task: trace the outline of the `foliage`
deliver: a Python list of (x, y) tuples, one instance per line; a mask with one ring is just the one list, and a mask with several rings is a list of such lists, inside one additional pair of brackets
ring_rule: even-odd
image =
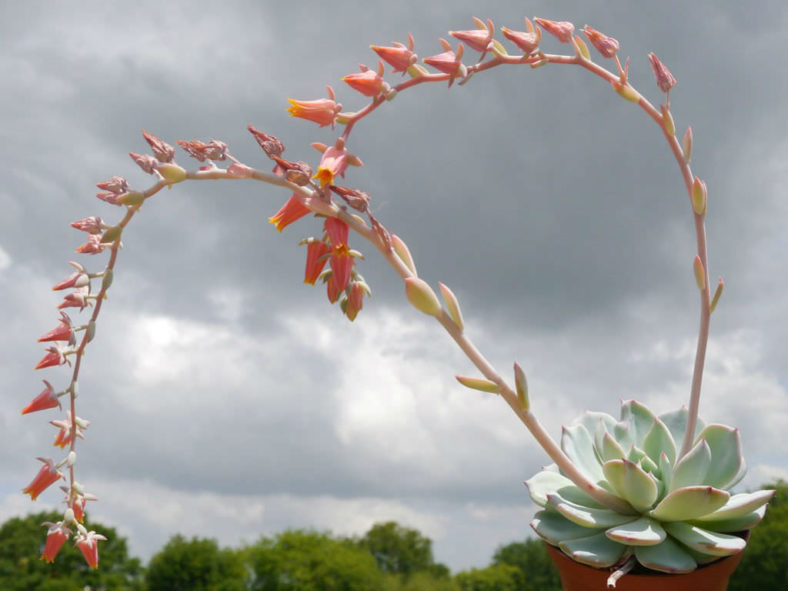
[(382, 588), (384, 575), (377, 567), (375, 560), (368, 552), (351, 541), (332, 538), (329, 534), (300, 530), (291, 530), (277, 535), (274, 539), (263, 538), (257, 543), (246, 548), (244, 552), (252, 573), (251, 590), (256, 591), (364, 591)]
[(777, 492), (771, 503), (763, 522), (751, 532), (751, 537), (741, 562), (731, 579), (728, 591), (747, 591), (756, 589), (760, 591), (779, 591), (788, 589), (788, 520), (788, 483), (781, 481), (765, 488), (775, 488)]
[(435, 565), (433, 557), (431, 540), (421, 535), (418, 530), (407, 528), (392, 521), (375, 524), (358, 542), (359, 546), (367, 550), (375, 559), (380, 570), (385, 573), (402, 575), (406, 578), (413, 573), (421, 571), (429, 571), (438, 578), (448, 576), (448, 569), (442, 565)]
[(244, 591), (245, 587), (246, 570), (240, 553), (231, 549), (220, 549), (216, 540), (195, 538), (188, 540), (177, 534), (150, 561), (146, 579), (148, 591)]
[(88, 587), (93, 591), (137, 591), (142, 589), (142, 570), (139, 559), (129, 556), (125, 539), (119, 536), (113, 528), (85, 519), (85, 526), (89, 529), (100, 529), (109, 540), (101, 543), (100, 569), (89, 569), (80, 551), (71, 543), (66, 543), (62, 548), (55, 563), (50, 564), (38, 559), (44, 548), (41, 523), (58, 521), (62, 517), (61, 513), (52, 511), (8, 519), (0, 528), (0, 588), (4, 591), (82, 591)]
[(461, 591), (519, 591), (523, 576), (518, 568), (507, 564), (495, 564), (482, 569), (473, 569), (459, 573), (454, 579)]
[(493, 565), (505, 564), (516, 567), (520, 570), (522, 576), (516, 591), (561, 591), (561, 584), (557, 569), (552, 562), (545, 548), (544, 542), (533, 539), (527, 539), (522, 542), (514, 542), (498, 548), (493, 557)]

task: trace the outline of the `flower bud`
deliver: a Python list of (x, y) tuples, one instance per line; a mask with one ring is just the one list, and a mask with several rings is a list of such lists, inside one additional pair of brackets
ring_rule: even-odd
[(442, 308), (437, 296), (428, 283), (417, 277), (410, 277), (405, 280), (406, 295), (410, 303), (418, 310), (425, 314), (436, 317), (440, 315)]

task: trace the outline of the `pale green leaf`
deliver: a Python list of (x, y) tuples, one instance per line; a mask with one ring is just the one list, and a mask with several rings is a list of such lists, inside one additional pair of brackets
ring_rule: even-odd
[(666, 425), (661, 420), (657, 418), (652, 427), (646, 435), (643, 442), (643, 449), (655, 464), (659, 462), (660, 453), (666, 453), (671, 464), (675, 462), (677, 450), (676, 445), (670, 432)]
[(639, 563), (646, 567), (657, 571), (675, 574), (680, 573), (691, 572), (696, 568), (697, 564), (693, 557), (681, 548), (681, 546), (669, 538), (666, 538), (662, 543), (654, 546), (637, 546), (634, 548), (636, 557)]
[(548, 506), (553, 508), (571, 521), (584, 527), (595, 528), (602, 528), (606, 529), (633, 520), (633, 515), (623, 515), (609, 509), (604, 508), (590, 507), (575, 503), (563, 498), (558, 494), (551, 494), (547, 496)]
[(649, 512), (650, 516), (663, 522), (670, 521), (686, 521), (695, 519), (713, 512), (723, 506), (730, 497), (728, 492), (708, 486), (693, 486), (678, 489), (671, 492), (657, 504), (655, 508)]
[(664, 523), (663, 525), (668, 534), (695, 551), (716, 556), (728, 556), (740, 552), (746, 545), (746, 541), (740, 537), (706, 530), (684, 522)]
[(541, 510), (535, 514), (534, 518), (530, 523), (531, 526), (538, 535), (547, 542), (553, 545), (557, 545), (564, 541), (588, 536), (598, 530), (584, 527), (568, 520), (560, 514), (554, 511), (548, 510)]
[(741, 443), (738, 430), (734, 428), (718, 424), (710, 424), (700, 432), (699, 438), (705, 439), (711, 450), (712, 461), (704, 483), (719, 488), (727, 488), (739, 473), (742, 466), (742, 454)]
[(658, 496), (658, 488), (653, 478), (637, 465), (632, 462), (622, 459), (620, 460), (610, 460), (604, 464), (603, 469), (605, 476), (618, 495), (625, 499), (638, 511), (646, 511), (652, 507)]
[(611, 540), (605, 536), (604, 531), (592, 536), (567, 541), (560, 544), (561, 549), (577, 562), (597, 568), (603, 568), (611, 566), (617, 562), (628, 548)]
[(666, 533), (664, 529), (658, 522), (647, 517), (642, 517), (631, 522), (627, 523), (608, 529), (606, 532), (607, 537), (619, 543), (632, 546), (655, 545), (660, 543), (666, 538)]
[(672, 480), (670, 490), (696, 485), (707, 484), (706, 479), (706, 475), (710, 467), (712, 458), (710, 448), (705, 440), (701, 439), (689, 452), (678, 461), (674, 467)]

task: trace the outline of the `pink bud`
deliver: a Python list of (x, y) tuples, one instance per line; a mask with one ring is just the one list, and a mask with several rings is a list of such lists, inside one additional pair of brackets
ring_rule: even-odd
[(279, 210), (276, 214), (267, 220), (274, 225), (277, 230), (281, 232), (284, 228), (301, 218), (311, 213), (311, 210), (303, 204), (294, 193), (290, 198)]
[(663, 92), (667, 93), (676, 84), (676, 80), (670, 72), (658, 58), (654, 53), (649, 53), (648, 55), (656, 80), (657, 85)]
[(501, 31), (507, 39), (508, 39), (527, 55), (529, 55), (537, 49), (541, 40), (541, 29), (534, 27), (530, 19), (526, 18), (525, 20), (527, 32), (514, 31), (502, 26)]
[(30, 494), (32, 500), (34, 500), (47, 488), (52, 484), (63, 477), (62, 473), (57, 471), (51, 458), (36, 458), (44, 464), (29, 485), (22, 491), (26, 494)]
[(44, 410), (56, 407), (60, 408), (61, 407), (59, 399), (51, 385), (48, 381), (44, 380), (45, 389), (38, 395), (22, 410), (21, 414), (27, 414), (33, 412)]
[(166, 143), (144, 130), (142, 132), (144, 138), (150, 146), (157, 160), (163, 163), (171, 162), (173, 160), (175, 153), (175, 149), (170, 145)]
[(157, 159), (147, 154), (143, 155), (131, 152), (129, 152), (129, 155), (141, 169), (145, 172), (149, 174), (153, 174), (157, 167), (158, 163)]
[(382, 77), (383, 69), (382, 61), (380, 61), (377, 72), (362, 65), (362, 72), (350, 74), (342, 78), (344, 82), (363, 95), (369, 97), (377, 96), (385, 87), (385, 83)]
[(417, 56), (413, 52), (414, 41), (412, 35), (409, 34), (409, 43), (407, 47), (401, 43), (395, 42), (391, 47), (381, 46), (370, 46), (380, 57), (393, 67), (393, 72), (406, 72), (410, 66), (414, 64), (417, 60)]
[(571, 22), (563, 21), (555, 21), (539, 18), (534, 18), (535, 22), (563, 43), (567, 43), (571, 41), (574, 30), (574, 26)]
[(620, 48), (618, 40), (601, 33), (587, 25), (583, 28), (583, 32), (589, 41), (604, 58), (614, 58)]

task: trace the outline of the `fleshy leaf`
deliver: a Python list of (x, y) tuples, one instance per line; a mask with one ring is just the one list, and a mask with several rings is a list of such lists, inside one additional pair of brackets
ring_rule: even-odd
[(547, 510), (543, 510), (536, 513), (530, 525), (539, 536), (547, 542), (553, 545), (557, 545), (564, 541), (588, 536), (592, 532), (596, 531), (579, 525), (566, 519), (560, 514), (556, 512)]
[(724, 425), (716, 424), (710, 424), (700, 433), (699, 438), (705, 438), (711, 450), (712, 461), (704, 483), (719, 488), (726, 488), (739, 473), (742, 463), (742, 454), (741, 443), (738, 430)]
[(699, 518), (700, 521), (717, 521), (740, 517), (746, 515), (768, 503), (775, 493), (775, 490), (762, 490), (751, 493), (744, 493), (733, 495), (724, 506), (712, 513)]
[(587, 430), (594, 440), (595, 448), (599, 451), (601, 439), (605, 432), (612, 432), (617, 421), (610, 415), (603, 412), (589, 411), (585, 411), (580, 417), (573, 422), (573, 424), (579, 423), (586, 427)]
[(667, 491), (671, 490), (674, 469), (672, 465), (665, 454), (661, 454), (658, 462), (658, 466), (660, 474), (660, 482), (661, 486), (660, 495), (660, 499)]
[(576, 424), (571, 426), (563, 428), (562, 433), (561, 446), (563, 450), (577, 468), (588, 478), (593, 482), (597, 482), (604, 479), (600, 463), (595, 453), (592, 439), (587, 429), (581, 424)]
[(746, 541), (739, 537), (705, 530), (697, 526), (682, 522), (665, 523), (664, 528), (674, 538), (695, 551), (716, 556), (728, 556), (740, 552), (746, 545)]
[(635, 546), (635, 555), (639, 563), (646, 567), (657, 571), (671, 573), (675, 574), (689, 572), (695, 569), (697, 564), (693, 557), (681, 548), (681, 546), (667, 537), (662, 543), (654, 546)]
[(649, 513), (650, 516), (663, 522), (668, 521), (684, 521), (696, 519), (717, 510), (724, 505), (731, 496), (728, 492), (708, 486), (693, 486), (678, 489), (671, 492)]
[[(687, 407), (683, 406), (676, 410), (661, 414), (658, 418), (663, 421), (670, 431), (676, 445), (680, 448), (683, 443), (689, 415)], [(705, 423), (699, 418), (698, 418), (693, 439), (695, 441), (700, 431), (705, 427)]]
[(751, 513), (738, 517), (727, 519), (711, 521), (706, 521), (694, 520), (690, 522), (706, 529), (719, 532), (738, 532), (748, 530), (756, 526), (764, 517), (766, 510), (765, 504)]
[(621, 420), (629, 425), (629, 433), (634, 444), (642, 449), (643, 440), (653, 424), (656, 417), (646, 406), (634, 400), (628, 400), (622, 403), (621, 410)]
[(671, 434), (664, 422), (657, 418), (649, 431), (646, 435), (643, 442), (643, 449), (653, 462), (658, 463), (659, 459), (661, 453), (665, 453), (672, 464), (675, 462), (677, 452), (675, 443)]
[(644, 451), (638, 447), (632, 446), (627, 457), (628, 460), (641, 466), (646, 472), (658, 472), (658, 467)]
[(525, 482), (532, 500), (538, 505), (542, 507), (546, 507), (548, 502), (547, 497), (548, 494), (559, 494), (562, 498), (581, 505), (590, 507), (601, 508), (601, 504), (594, 500), (578, 487), (570, 480), (556, 471), (546, 469), (541, 471)]
[(617, 422), (614, 428), (614, 439), (626, 450), (633, 446), (633, 438), (628, 424), (624, 422)]
[(661, 543), (666, 537), (666, 533), (664, 529), (658, 522), (646, 517), (642, 517), (631, 522), (618, 526), (609, 529), (605, 532), (608, 538), (622, 544), (635, 546), (654, 545)]
[(627, 456), (623, 449), (610, 433), (604, 432), (597, 446), (597, 451), (600, 457), (601, 461), (605, 462), (614, 459), (621, 459)]
[(548, 506), (553, 508), (571, 521), (584, 527), (595, 528), (609, 528), (633, 520), (633, 515), (623, 515), (609, 509), (604, 508), (590, 507), (574, 503), (562, 497), (558, 494), (551, 494), (547, 496), (548, 502)]
[(611, 460), (605, 463), (603, 467), (604, 474), (608, 481), (613, 487), (617, 494), (626, 500), (638, 511), (646, 511), (652, 507), (658, 496), (658, 488), (653, 478), (637, 465), (630, 461), (622, 460)]
[(696, 444), (689, 452), (678, 461), (674, 467), (672, 480), (670, 490), (696, 485), (707, 484), (706, 475), (709, 469), (712, 458), (711, 451), (705, 439), (701, 439)]
[(617, 562), (628, 548), (607, 538), (604, 532), (599, 533), (585, 538), (573, 539), (560, 544), (561, 549), (577, 562), (598, 568), (602, 568), (611, 566)]

